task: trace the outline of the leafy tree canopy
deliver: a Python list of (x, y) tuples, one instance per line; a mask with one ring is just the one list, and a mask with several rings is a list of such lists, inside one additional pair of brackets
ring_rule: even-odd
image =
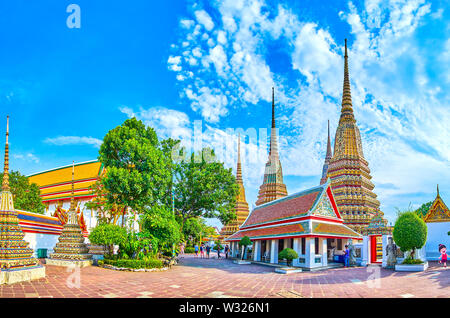
[[(193, 153), (180, 162), (176, 163), (174, 167), (174, 199), (175, 211), (183, 226), (188, 219), (199, 217), (212, 218), (217, 217), (224, 225), (236, 218), (234, 210), (237, 194), (239, 189), (231, 169), (225, 168), (223, 163), (217, 161), (213, 150), (206, 148), (199, 154)], [(181, 152), (186, 151), (181, 148)]]
[[(28, 177), (24, 176), (18, 171), (11, 171), (9, 174), (9, 181), (11, 192), (13, 196), (14, 200), (14, 207), (19, 210), (23, 210), (37, 213), (44, 214), (45, 210), (45, 206), (42, 202), (40, 195), (40, 190), (37, 184), (33, 183), (30, 183)], [(0, 180), (4, 179), (3, 178), (3, 173), (0, 173)]]
[(89, 240), (94, 244), (108, 246), (109, 248), (109, 253), (112, 254), (112, 245), (122, 245), (126, 243), (128, 235), (126, 230), (118, 225), (108, 224), (99, 224), (92, 230), (89, 236)]
[(163, 205), (156, 205), (146, 209), (143, 215), (142, 220), (142, 229), (152, 236), (157, 239), (159, 249), (162, 249), (166, 251), (172, 249), (173, 244), (178, 244), (181, 240), (181, 235), (180, 226), (176, 220), (174, 215), (170, 209)]
[(147, 206), (161, 202), (167, 194), (167, 188), (170, 183), (170, 163), (159, 146), (157, 135), (153, 129), (145, 126), (143, 122), (134, 118), (126, 120), (123, 124), (109, 131), (105, 137), (99, 151), (99, 160), (105, 165), (106, 175), (100, 180), (105, 191), (105, 198), (110, 205), (124, 206), (129, 207), (136, 213), (142, 213)]
[(245, 246), (252, 245), (252, 243), (249, 237), (248, 236), (244, 236), (244, 238), (243, 236), (239, 242), (240, 247), (241, 246)]
[(192, 218), (186, 220), (182, 230), (184, 239), (188, 241), (190, 245), (194, 243), (194, 242), (198, 242), (201, 238), (209, 237), (215, 234), (215, 229), (212, 227), (206, 224), (204, 219), (200, 217)]

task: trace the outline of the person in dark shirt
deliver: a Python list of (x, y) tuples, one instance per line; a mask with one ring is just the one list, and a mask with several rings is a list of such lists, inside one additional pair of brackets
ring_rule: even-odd
[(208, 259), (209, 259), (211, 247), (208, 245), (206, 247), (206, 255)]
[(345, 249), (344, 262), (344, 267), (348, 267), (349, 265), (349, 252), (348, 245), (345, 245)]
[(226, 245), (224, 251), (226, 260), (228, 257), (229, 249), (228, 245)]

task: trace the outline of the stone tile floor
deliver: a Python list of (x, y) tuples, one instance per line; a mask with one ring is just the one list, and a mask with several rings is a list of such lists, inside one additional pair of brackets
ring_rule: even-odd
[(450, 268), (444, 269), (434, 262), (426, 272), (414, 273), (402, 273), (377, 267), (341, 268), (315, 272), (305, 272), (286, 275), (275, 273), (273, 267), (258, 265), (238, 265), (223, 259), (200, 259), (187, 255), (169, 271), (159, 272), (124, 272), (100, 268), (95, 266), (83, 268), (77, 273), (62, 267), (46, 266), (47, 278), (30, 282), (0, 286), (0, 297), (16, 297), (27, 298), (46, 297), (63, 298), (85, 297), (108, 298), (122, 297), (129, 298), (169, 297), (201, 297), (218, 298), (241, 297), (287, 297), (291, 298), (314, 297), (395, 297), (402, 298), (425, 297), (443, 297), (450, 298)]

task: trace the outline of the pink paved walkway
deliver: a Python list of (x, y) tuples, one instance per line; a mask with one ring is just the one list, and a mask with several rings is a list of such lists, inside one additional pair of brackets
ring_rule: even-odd
[[(372, 267), (368, 268), (332, 269), (319, 272), (307, 272), (285, 275), (275, 273), (273, 267), (258, 265), (237, 265), (228, 260), (206, 259), (196, 259), (191, 256), (187, 256), (181, 260), (180, 264), (165, 272), (122, 272), (105, 269), (93, 266), (81, 269), (79, 275), (68, 272), (66, 268), (51, 266), (46, 266), (47, 278), (35, 281), (0, 287), (0, 297), (103, 297), (107, 298), (120, 297), (281, 297), (401, 297), (405, 298), (416, 297), (450, 297), (450, 269), (445, 270), (433, 262), (427, 272), (417, 273), (402, 273)], [(81, 279), (77, 287), (77, 278)]]

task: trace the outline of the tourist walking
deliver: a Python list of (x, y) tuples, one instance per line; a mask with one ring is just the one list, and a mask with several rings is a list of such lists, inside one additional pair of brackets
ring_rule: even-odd
[(195, 257), (198, 257), (199, 246), (196, 244), (195, 243), (194, 249), (195, 253)]
[(220, 246), (218, 246), (217, 249), (218, 258), (219, 260), (221, 256), (220, 255)]
[(210, 252), (211, 248), (208, 244), (206, 247), (206, 255), (209, 260), (210, 257)]
[(228, 244), (227, 244), (224, 249), (225, 256), (226, 260), (228, 258), (229, 248)]
[(181, 243), (180, 248), (180, 253), (179, 251), (180, 258), (183, 258), (184, 256), (184, 250), (185, 248), (184, 243), (185, 242)]
[(349, 267), (349, 252), (348, 245), (345, 245), (344, 263), (344, 267)]
[(204, 258), (204, 251), (205, 247), (203, 243), (202, 243), (200, 247), (200, 257), (203, 258)]

